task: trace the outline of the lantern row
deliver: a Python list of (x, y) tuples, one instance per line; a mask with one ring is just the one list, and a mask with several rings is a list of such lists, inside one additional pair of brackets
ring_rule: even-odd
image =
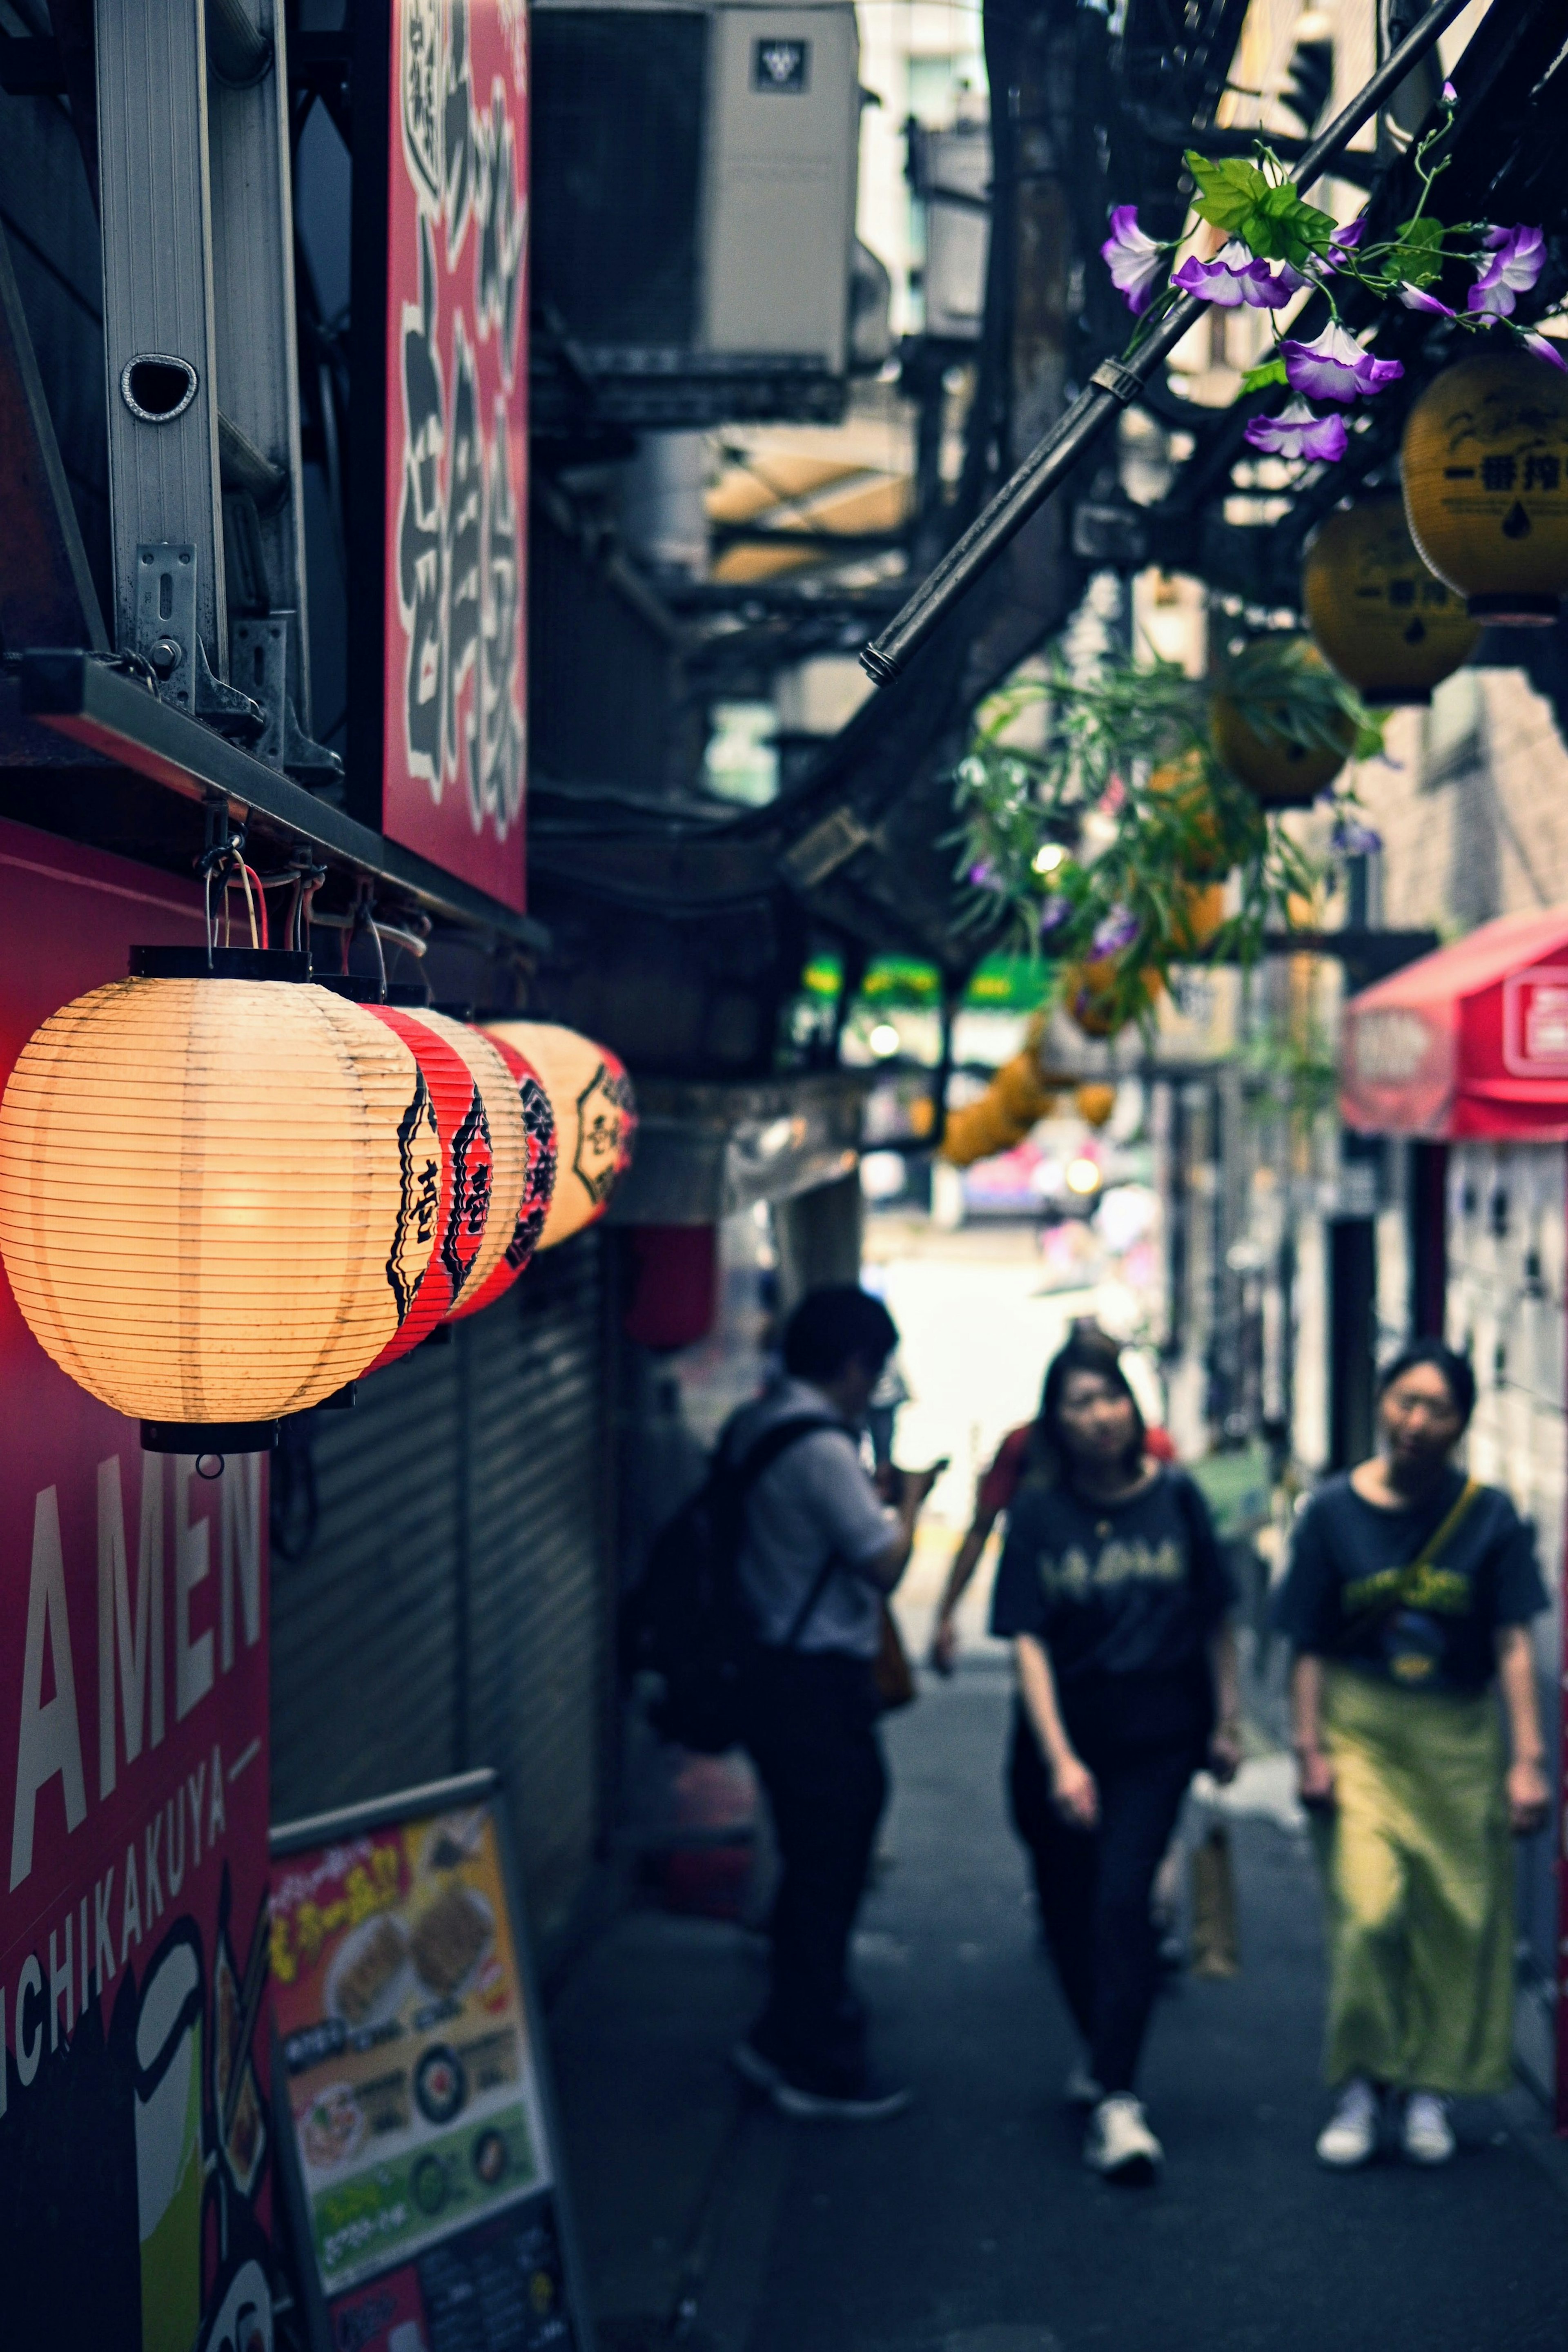
[(636, 1113), (626, 1070), (606, 1048), (558, 1025), (507, 1019), (479, 1026), (424, 1005), (356, 1002), (360, 985), (308, 981), (303, 958), (235, 950), (133, 950), (131, 976), (79, 997), (46, 1020), (20, 1052), (0, 1103), (0, 1251), (19, 1309), (46, 1352), (87, 1391), (141, 1423), (146, 1446), (197, 1454), (267, 1448), (281, 1418), (310, 1409), (501, 1297), (533, 1258), (598, 1219), (629, 1162)]

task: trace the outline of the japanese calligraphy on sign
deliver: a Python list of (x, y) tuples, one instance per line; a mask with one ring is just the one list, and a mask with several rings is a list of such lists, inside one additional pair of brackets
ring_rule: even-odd
[(524, 905), (523, 809), (526, 783), (526, 631), (528, 104), (526, 15), (516, 0), (396, 0), (389, 205), (386, 381), (386, 567), (383, 825), (389, 835), (511, 905)]

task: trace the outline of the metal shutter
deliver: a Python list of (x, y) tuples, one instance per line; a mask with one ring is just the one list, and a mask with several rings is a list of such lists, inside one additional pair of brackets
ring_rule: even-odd
[[(546, 1948), (564, 1929), (589, 1874), (600, 1822), (608, 1713), (607, 1541), (610, 1481), (603, 1373), (602, 1237), (592, 1233), (547, 1255), (498, 1305), (363, 1384), (353, 1411), (318, 1413), (287, 1442), (275, 1467), (272, 1621), (273, 1817), (289, 1819), (484, 1763), (505, 1775), (536, 1936)], [(315, 1528), (301, 1558), (286, 1557), (308, 1508), (314, 1478)]]

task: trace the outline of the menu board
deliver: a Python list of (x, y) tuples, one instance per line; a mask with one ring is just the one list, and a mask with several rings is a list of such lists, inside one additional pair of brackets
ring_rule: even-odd
[(524, 2352), (585, 2345), (569, 2289), (558, 2177), (523, 1930), (506, 1868), (503, 1827), (492, 1776), (478, 1774), (373, 1808), (274, 1832), (270, 1934), (280, 2136), (287, 2141), (298, 2256), (308, 2267), (335, 2352)]

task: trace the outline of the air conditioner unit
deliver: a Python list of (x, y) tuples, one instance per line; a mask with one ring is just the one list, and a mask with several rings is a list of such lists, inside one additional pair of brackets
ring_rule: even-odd
[(533, 12), (533, 280), (539, 312), (594, 387), (596, 413), (605, 421), (672, 426), (745, 415), (836, 413), (849, 366), (860, 100), (858, 34), (852, 5), (737, 5), (673, 8), (624, 0), (586, 8), (539, 0)]

